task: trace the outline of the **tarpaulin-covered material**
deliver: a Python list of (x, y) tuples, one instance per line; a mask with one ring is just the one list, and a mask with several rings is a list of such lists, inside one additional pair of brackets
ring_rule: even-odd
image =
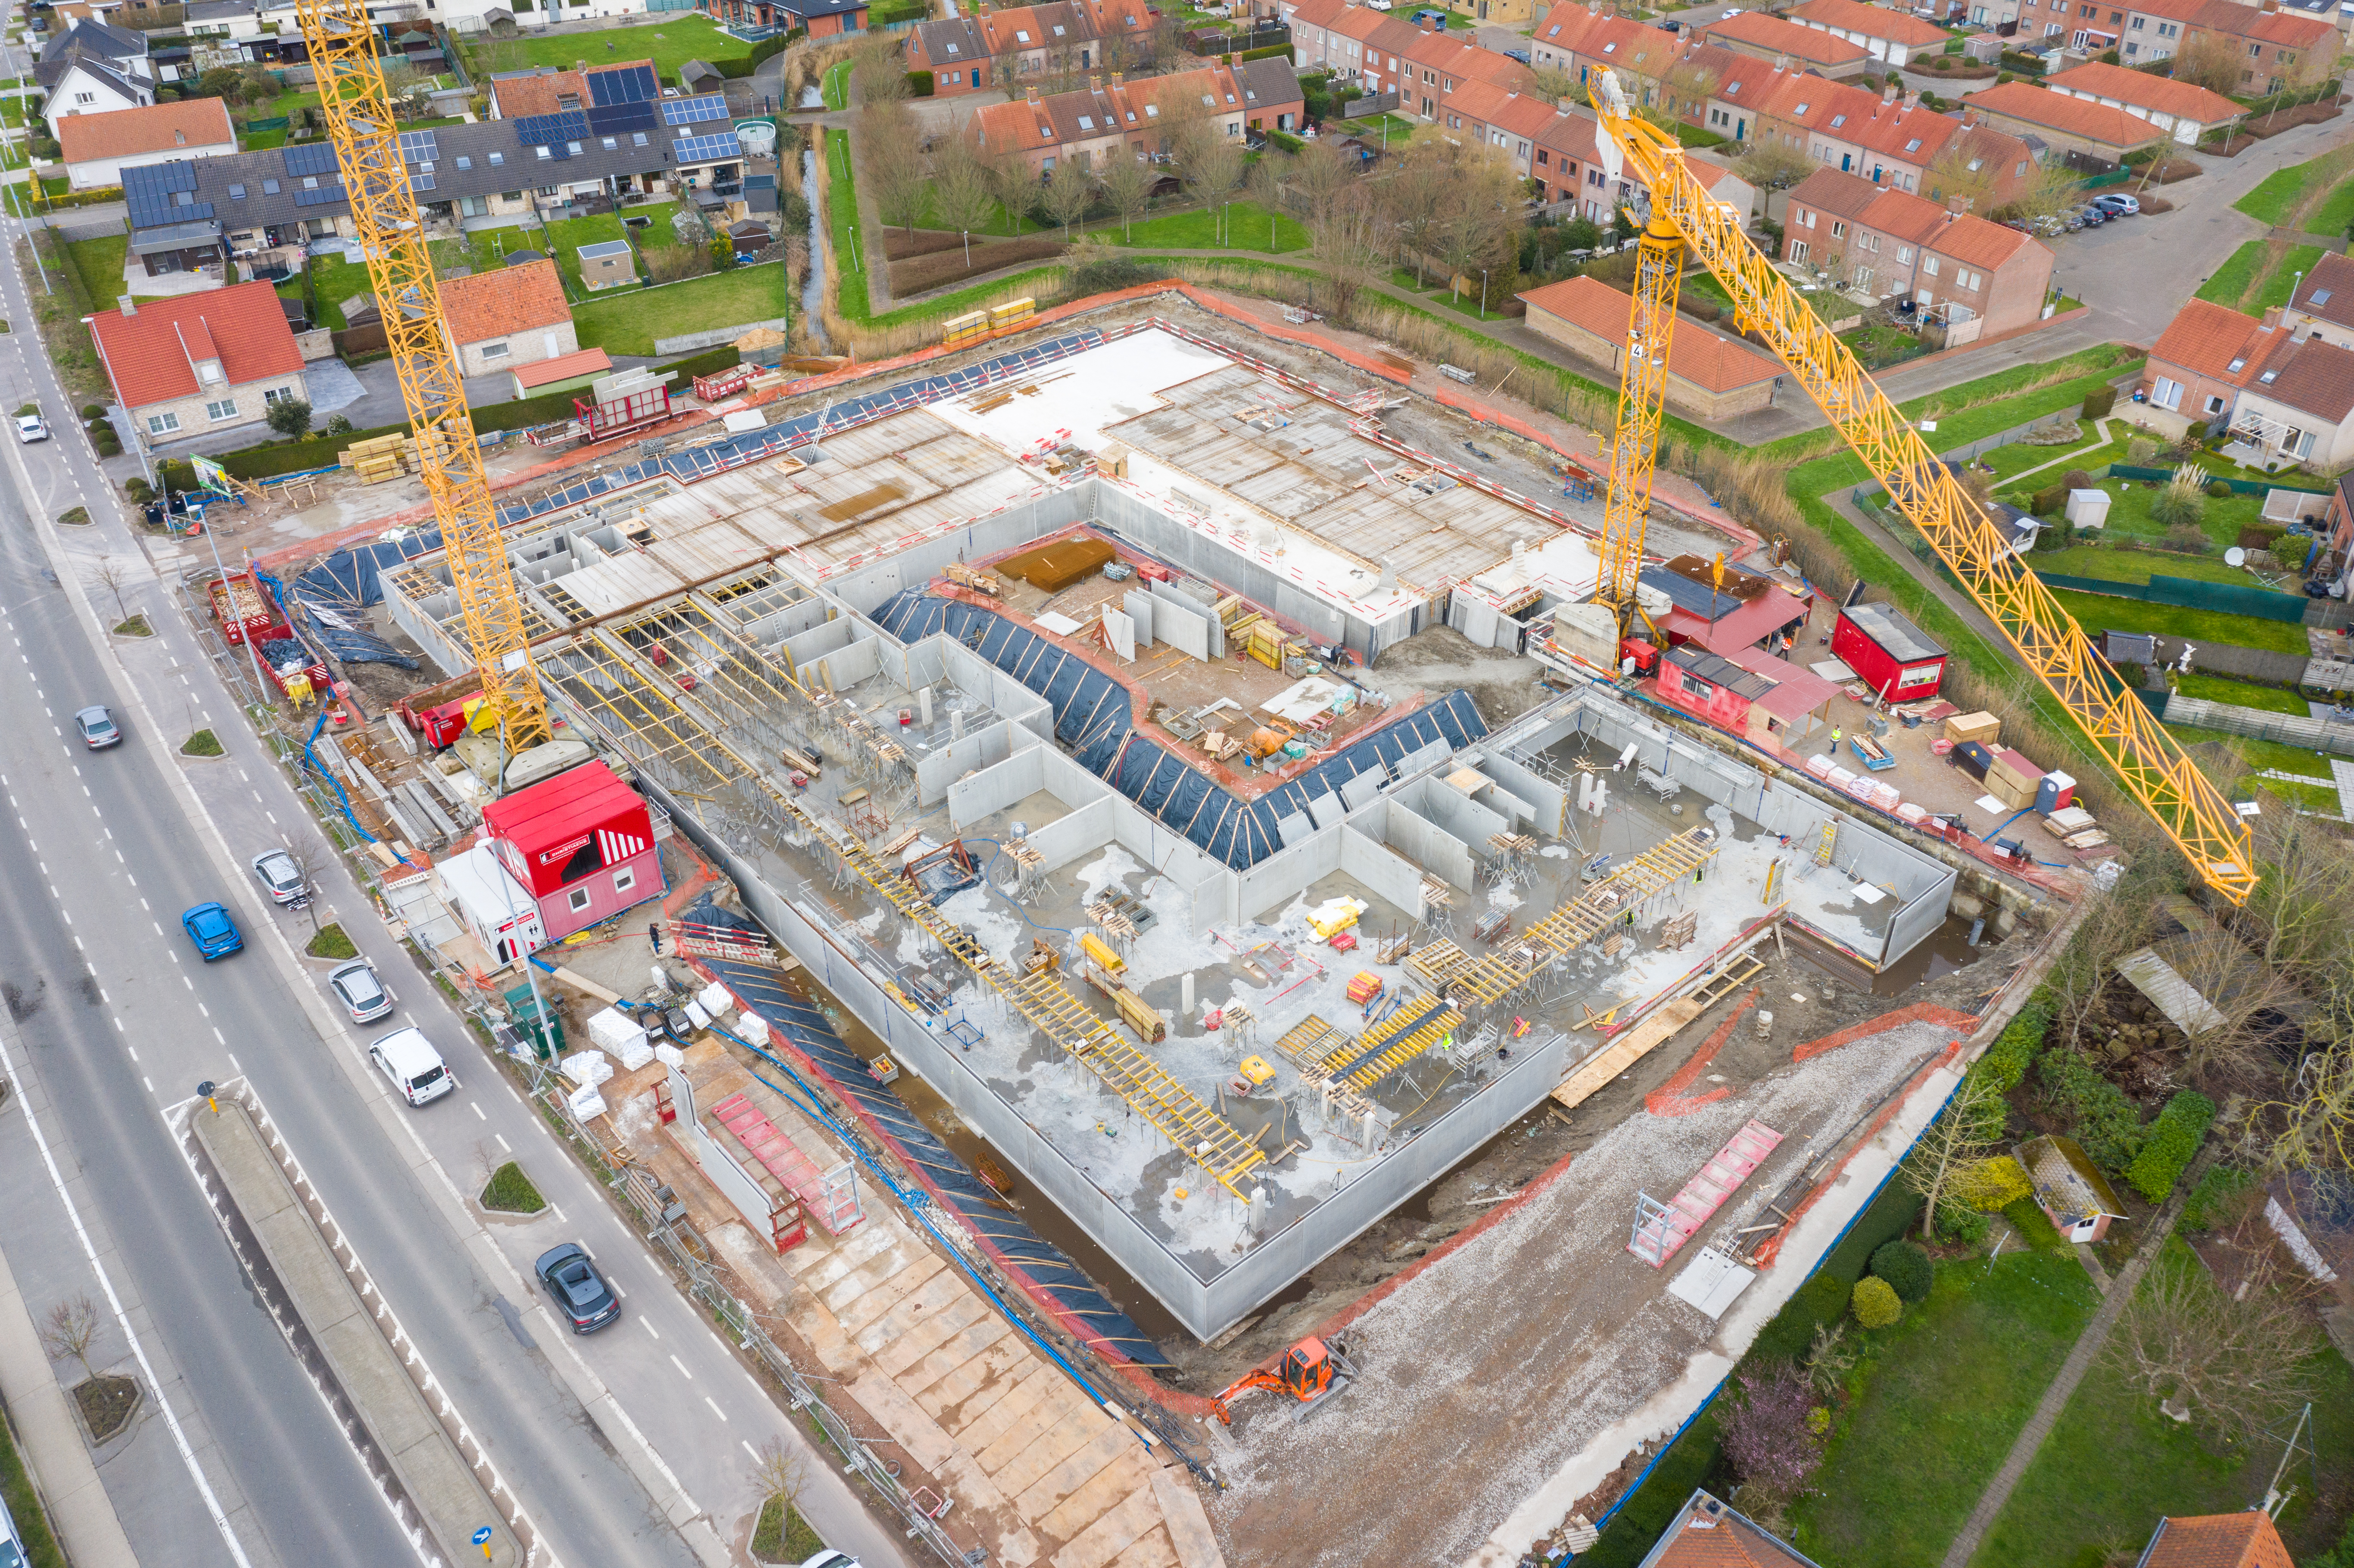
[[(839, 1037), (820, 1008), (786, 988), (781, 973), (764, 967), (701, 957), (696, 961), (759, 1016), (832, 1095), (852, 1107), (867, 1130), (885, 1142), (935, 1201), (952, 1211), (996, 1262), (1076, 1337), (1107, 1357), (1149, 1366), (1166, 1365), (1164, 1353), (1067, 1257), (1013, 1213), (892, 1091), (871, 1077), (865, 1062)], [(706, 924), (757, 931), (744, 916), (705, 903), (688, 912), (688, 918)]]
[(320, 559), (295, 579), (292, 586), (294, 597), (323, 605), (369, 606), (382, 601), (381, 572), (440, 550), (441, 537), (439, 527), (426, 527), (398, 540), (384, 540), (338, 550)]
[[(289, 610), (297, 628), (343, 664), (377, 662), (414, 671), (419, 662), (371, 633), (334, 623), (336, 611), (381, 601), (380, 569), (399, 558), (375, 554), (402, 548), (400, 545), (383, 543), (334, 553), (295, 581), (292, 593), (281, 580), (260, 572), (256, 575)], [(411, 554), (438, 547), (439, 531), (430, 531), (432, 542)], [(316, 612), (322, 606), (329, 607), (326, 616)]]
[(1384, 726), (1253, 801), (1240, 799), (1136, 729), (1129, 688), (1077, 654), (986, 609), (905, 588), (875, 611), (875, 623), (905, 644), (945, 631), (1045, 699), (1055, 714), (1055, 737), (1073, 747), (1077, 762), (1214, 858), (1235, 869), (1246, 869), (1283, 847), (1277, 822), (1306, 810), (1308, 802), (1369, 771), (1393, 772), (1405, 758), (1438, 741), (1464, 748), (1488, 732), (1469, 696), (1460, 691)]

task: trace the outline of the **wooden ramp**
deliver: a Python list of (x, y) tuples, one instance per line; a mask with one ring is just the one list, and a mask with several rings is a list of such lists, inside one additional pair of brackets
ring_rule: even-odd
[(1565, 1108), (1572, 1108), (1599, 1090), (1647, 1054), (1673, 1036), (1701, 1015), (1707, 1004), (1694, 996), (1673, 999), (1623, 1033), (1621, 1037), (1579, 1065), (1552, 1093), (1551, 1098)]

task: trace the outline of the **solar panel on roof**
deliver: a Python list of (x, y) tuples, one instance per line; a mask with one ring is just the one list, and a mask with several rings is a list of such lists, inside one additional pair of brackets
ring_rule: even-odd
[(638, 65), (588, 73), (588, 79), (593, 105), (610, 105), (659, 99), (660, 88), (652, 67)]
[(180, 161), (164, 164), (136, 166), (122, 171), (132, 228), (151, 228), (212, 217), (214, 209), (209, 202), (181, 200), (197, 188), (194, 164)]
[(682, 164), (742, 156), (741, 145), (733, 130), (723, 133), (682, 138), (674, 145), (675, 159)]
[(612, 135), (650, 128), (657, 122), (653, 103), (636, 102), (590, 108), (587, 112), (588, 123), (591, 131), (599, 135)]
[(525, 145), (544, 145), (581, 139), (589, 133), (586, 115), (578, 111), (567, 111), (557, 114), (522, 117), (515, 122), (519, 140)]
[(438, 156), (435, 135), (431, 130), (400, 132), (398, 141), (403, 161), (409, 164), (428, 163), (435, 161)]
[(431, 172), (419, 170), (414, 173), (411, 177), (412, 190), (430, 191), (435, 187), (435, 176)]
[(281, 150), (281, 159), (288, 175), (297, 176), (320, 175), (334, 171), (338, 166), (336, 155), (331, 143), (319, 143), (287, 146)]
[(299, 207), (307, 207), (339, 202), (345, 200), (345, 192), (340, 185), (323, 185), (315, 188), (299, 189), (294, 194), (295, 205)]
[(660, 107), (663, 123), (673, 127), (725, 119), (728, 112), (725, 95), (706, 95), (690, 98), (662, 101)]

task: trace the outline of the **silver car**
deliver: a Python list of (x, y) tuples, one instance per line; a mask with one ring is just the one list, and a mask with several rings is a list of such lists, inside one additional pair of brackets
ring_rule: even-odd
[(308, 901), (308, 890), (300, 867), (290, 853), (282, 849), (272, 849), (257, 855), (250, 863), (253, 872), (275, 903), (281, 906), (299, 906)]
[(328, 976), (328, 985), (355, 1023), (367, 1023), (390, 1014), (397, 1000), (382, 983), (369, 962), (362, 958), (339, 966)]

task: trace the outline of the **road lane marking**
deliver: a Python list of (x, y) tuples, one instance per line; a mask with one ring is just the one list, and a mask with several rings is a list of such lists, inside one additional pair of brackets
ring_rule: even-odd
[(151, 1078), (143, 1075), (143, 1082), (147, 1089), (152, 1094), (154, 1091), (154, 1086)]
[(726, 1423), (729, 1419), (726, 1413), (710, 1396), (706, 1395), (705, 1399), (706, 1404), (722, 1421)]
[(502, 1148), (503, 1151), (512, 1154), (514, 1150), (504, 1136), (494, 1131), (493, 1136)]
[(689, 1381), (693, 1381), (693, 1373), (674, 1353), (671, 1353), (668, 1358), (677, 1369), (682, 1376)]
[(243, 1070), (233, 1052), (228, 1053), (228, 1058), (231, 1062), (233, 1069), (241, 1075)]
[(225, 1038), (217, 1026), (214, 1026), (213, 1031), (217, 1044), (226, 1044)]
[(125, 1046), (132, 1060), (137, 1063), (140, 1059), (135, 1048)]
[(488, 1121), (486, 1117), (477, 1103), (469, 1101), (469, 1107), (481, 1120)]
[(741, 1445), (751, 1457), (756, 1465), (764, 1463), (762, 1456), (752, 1446), (748, 1440), (739, 1440)]
[(662, 1337), (651, 1321), (641, 1315), (637, 1319), (646, 1329), (648, 1332), (659, 1340)]
[(208, 1007), (200, 1002), (198, 1004), (200, 1012), (203, 1016), (209, 1017)]
[(193, 982), (185, 974), (182, 977), (185, 986), (191, 991), (193, 991)]

